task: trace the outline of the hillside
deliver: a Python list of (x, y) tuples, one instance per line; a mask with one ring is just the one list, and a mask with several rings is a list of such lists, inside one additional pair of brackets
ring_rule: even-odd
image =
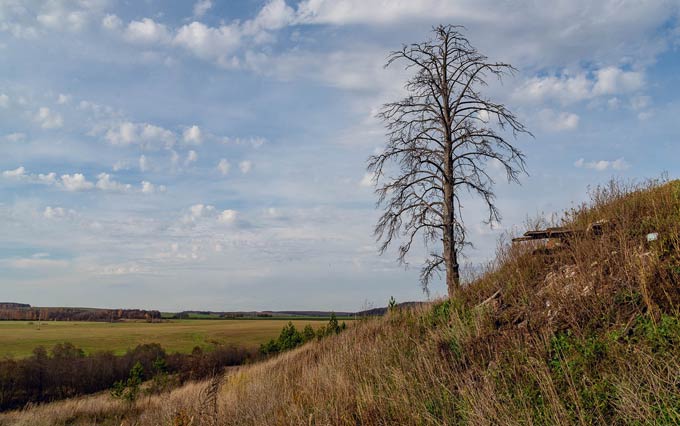
[[(549, 246), (535, 241), (503, 245), (487, 272), (465, 288), (455, 299), (391, 312), (383, 318), (367, 318), (339, 335), (310, 344), (267, 361), (230, 372), (221, 380), (188, 385), (167, 395), (142, 398), (134, 409), (103, 395), (37, 407), (0, 417), (0, 424), (170, 424), (271, 425), (503, 424), (680, 424), (680, 181), (629, 186), (613, 183), (593, 191), (591, 203), (566, 212), (559, 224), (537, 221), (530, 228), (561, 225), (578, 231), (566, 244)], [(601, 236), (586, 231), (594, 223), (607, 223)]]

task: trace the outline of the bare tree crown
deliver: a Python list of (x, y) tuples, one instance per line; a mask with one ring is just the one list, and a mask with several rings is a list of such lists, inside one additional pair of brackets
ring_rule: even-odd
[(461, 26), (435, 26), (431, 40), (406, 46), (389, 55), (386, 68), (400, 62), (415, 74), (404, 84), (409, 96), (398, 101), (385, 104), (379, 114), (387, 128), (387, 143), (383, 152), (369, 158), (367, 169), (375, 175), (378, 204), (385, 209), (374, 230), (382, 254), (394, 241), (399, 240), (398, 260), (403, 263), (417, 236), (423, 238), (429, 254), (421, 272), (421, 282), (425, 292), (432, 277), (445, 269), (449, 296), (453, 295), (460, 285), (458, 261), (462, 249), (469, 243), (461, 212), (461, 195), (465, 193), (480, 196), (488, 210), (487, 223), (500, 221), (500, 214), (495, 204), (494, 181), (487, 168), (492, 161), (501, 166), (510, 182), (518, 182), (519, 175), (525, 171), (525, 156), (508, 139), (509, 133), (514, 140), (519, 133), (530, 133), (506, 107), (483, 96), (480, 91), (490, 77), (499, 79), (514, 74), (516, 68), (504, 63), (493, 63), (475, 49), (460, 31)]

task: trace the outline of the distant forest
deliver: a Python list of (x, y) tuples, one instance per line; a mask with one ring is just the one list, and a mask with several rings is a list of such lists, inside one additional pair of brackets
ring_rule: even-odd
[(123, 320), (141, 320), (152, 321), (161, 319), (161, 313), (156, 310), (122, 309), (103, 309), (81, 308), (47, 307), (32, 307), (28, 304), (10, 303), (0, 303), (0, 320), (39, 321), (90, 321), (109, 322)]

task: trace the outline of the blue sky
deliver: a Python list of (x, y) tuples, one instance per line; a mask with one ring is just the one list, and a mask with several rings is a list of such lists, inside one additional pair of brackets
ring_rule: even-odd
[[(586, 199), (588, 188), (616, 177), (639, 180), (665, 173), (678, 178), (680, 95), (680, 1), (605, 1), (509, 2), (452, 0), (392, 1), (349, 0), (227, 1), (0, 0), (0, 299), (41, 305), (233, 310), (268, 309), (322, 309), (351, 310), (384, 305), (391, 295), (399, 301), (425, 298), (416, 279), (423, 249), (414, 250), (408, 270), (396, 264), (394, 253), (379, 256), (371, 231), (379, 213), (365, 170), (366, 158), (384, 144), (383, 127), (374, 115), (382, 103), (402, 97), (406, 71), (382, 66), (388, 53), (406, 43), (424, 40), (433, 24), (463, 24), (472, 43), (493, 60), (509, 61), (519, 69), (516, 77), (488, 87), (486, 93), (511, 107), (536, 136), (519, 138), (517, 144), (526, 154), (529, 173), (518, 187), (498, 181), (497, 194), (504, 220), (493, 229), (483, 225), (480, 203), (470, 200), (464, 213), (474, 247), (465, 253), (473, 266), (491, 259), (499, 236), (517, 229), (530, 217), (558, 212)], [(433, 298), (445, 293), (439, 281), (430, 287)]]

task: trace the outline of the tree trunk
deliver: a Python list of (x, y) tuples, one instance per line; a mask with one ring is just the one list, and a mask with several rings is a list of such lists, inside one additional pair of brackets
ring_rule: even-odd
[(444, 227), (446, 228), (445, 236), (443, 240), (444, 245), (444, 249), (443, 251), (445, 264), (447, 289), (449, 298), (452, 298), (458, 292), (460, 285), (459, 266), (457, 260), (457, 254), (453, 237), (453, 225)]
[[(444, 185), (444, 216), (443, 255), (445, 264), (447, 289), (449, 298), (452, 298), (457, 292), (460, 286), (459, 269), (457, 258), (457, 251), (455, 235), (455, 218), (453, 185), (449, 182), (453, 179), (449, 179)], [(446, 169), (451, 171), (451, 166), (447, 163)]]

